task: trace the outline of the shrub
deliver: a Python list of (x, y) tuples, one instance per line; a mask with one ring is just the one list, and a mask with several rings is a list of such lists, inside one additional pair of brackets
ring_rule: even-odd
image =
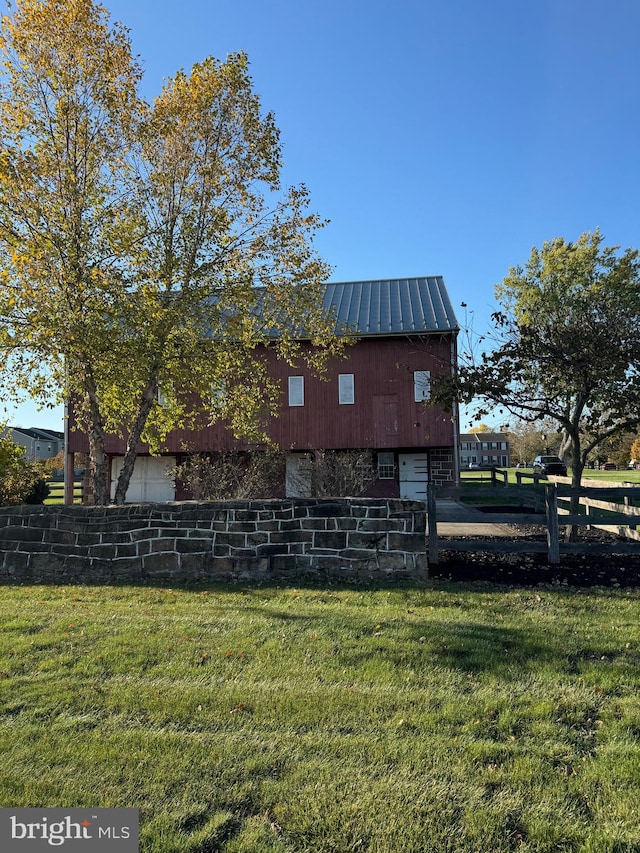
[(280, 450), (264, 450), (251, 453), (230, 451), (194, 454), (170, 473), (185, 486), (196, 500), (205, 500), (270, 498), (282, 493), (282, 486), (284, 482), (285, 456)]
[(351, 450), (341, 451), (325, 450), (316, 451), (311, 468), (311, 482), (312, 494), (317, 498), (334, 497), (358, 497), (363, 495), (376, 479), (376, 472), (371, 451)]
[(0, 505), (5, 506), (26, 503), (42, 503), (44, 499), (49, 493), (49, 489), (43, 477), (43, 469), (41, 463), (25, 460), (25, 448), (17, 444), (10, 437), (1, 437), (0, 442)]

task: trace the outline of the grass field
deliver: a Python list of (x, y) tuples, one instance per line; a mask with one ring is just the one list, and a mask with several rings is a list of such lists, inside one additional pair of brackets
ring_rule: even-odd
[(583, 851), (587, 853), (637, 853), (640, 849), (640, 610), (637, 590), (516, 589), (435, 583), (419, 588), (386, 589), (242, 587), (0, 587), (1, 801), (3, 806), (139, 807), (141, 820), (141, 850), (168, 853), (267, 853), (348, 853), (500, 853), (504, 851)]
[[(46, 505), (59, 504), (64, 504), (64, 482), (58, 479), (46, 481), (49, 488), (49, 495), (44, 502)], [(83, 480), (74, 480), (74, 503), (78, 504), (82, 503)]]
[[(610, 471), (587, 469), (583, 473), (582, 482), (588, 485), (588, 480), (593, 480), (617, 484), (628, 483), (633, 485), (640, 484), (640, 470), (618, 470)], [(463, 470), (459, 473), (463, 483), (472, 483), (476, 485), (491, 482), (491, 472), (480, 470)], [(517, 484), (516, 474), (519, 470), (522, 474), (532, 473), (532, 469), (523, 469), (510, 468), (501, 470), (506, 470), (509, 484)], [(523, 479), (523, 485), (529, 485), (534, 481)]]

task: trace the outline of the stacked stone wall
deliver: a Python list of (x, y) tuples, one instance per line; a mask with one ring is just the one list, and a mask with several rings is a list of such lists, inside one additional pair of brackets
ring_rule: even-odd
[(180, 581), (216, 579), (225, 580), (278, 579), (310, 576), (349, 580), (420, 578), (427, 575), (425, 544), (425, 504), (419, 501), (372, 499), (237, 501), (128, 505), (123, 507), (55, 506), (29, 506), (0, 508), (0, 581), (17, 583), (58, 582), (101, 583), (165, 580)]
[(436, 486), (451, 485), (454, 481), (454, 466), (453, 453), (451, 449), (443, 448), (438, 448), (430, 450), (430, 461), (431, 469), (430, 476), (432, 483)]

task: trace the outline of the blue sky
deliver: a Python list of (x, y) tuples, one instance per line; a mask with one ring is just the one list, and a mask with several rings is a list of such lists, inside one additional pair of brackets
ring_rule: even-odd
[[(169, 75), (210, 55), (221, 58), (240, 49), (247, 52), (256, 89), (265, 109), (274, 111), (284, 147), (284, 183), (307, 183), (315, 210), (330, 221), (316, 243), (337, 281), (443, 274), (460, 323), (484, 331), (493, 307), (493, 288), (515, 264), (525, 262), (532, 247), (559, 235), (571, 240), (599, 226), (608, 245), (640, 246), (640, 49), (640, 4), (635, 0), (536, 0), (527, 4), (505, 0), (396, 0), (392, 3), (375, 0), (185, 0), (105, 0), (112, 16), (130, 28), (133, 44), (145, 67), (144, 94), (151, 100)], [(14, 423), (61, 428), (61, 410), (38, 413), (28, 405), (14, 413)]]

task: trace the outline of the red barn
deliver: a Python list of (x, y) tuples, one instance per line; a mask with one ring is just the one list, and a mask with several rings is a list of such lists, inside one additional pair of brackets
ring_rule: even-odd
[[(270, 435), (287, 455), (287, 495), (299, 494), (307, 459), (319, 450), (368, 450), (373, 454), (378, 477), (367, 493), (371, 496), (425, 498), (427, 482), (441, 483), (458, 479), (458, 431), (456, 415), (429, 404), (431, 376), (452, 371), (456, 360), (457, 323), (442, 277), (435, 277), (327, 284), (324, 299), (325, 309), (335, 311), (339, 328), (348, 328), (358, 339), (347, 351), (346, 358), (333, 361), (322, 380), (305, 369), (294, 369), (273, 356), (270, 369), (282, 387), (281, 415), (270, 423)], [(247, 450), (249, 446), (235, 438), (221, 423), (196, 431), (177, 430), (168, 436), (163, 456), (151, 457), (141, 448), (127, 497), (129, 501), (168, 500), (182, 497), (166, 474), (187, 451)], [(124, 442), (112, 436), (107, 445), (114, 485), (122, 461)], [(69, 452), (87, 451), (84, 436), (71, 432)]]

